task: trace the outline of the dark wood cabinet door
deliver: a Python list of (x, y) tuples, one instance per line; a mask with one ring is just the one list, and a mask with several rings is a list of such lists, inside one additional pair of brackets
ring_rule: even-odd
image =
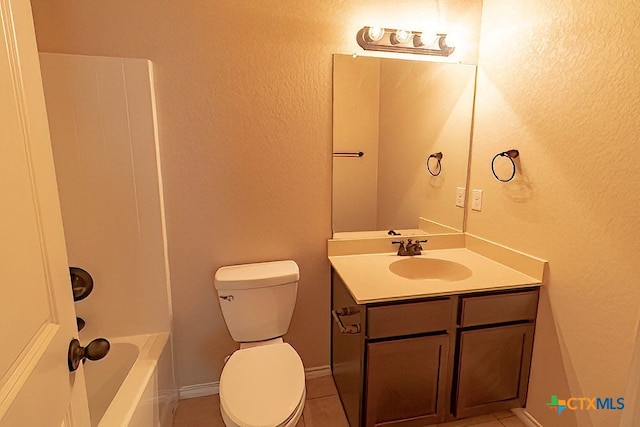
[(457, 380), (455, 386), (455, 416), (459, 418), (478, 415), (493, 410), (503, 410), (515, 407), (521, 407), (525, 404), (532, 347), (534, 326), (530, 323), (464, 331), (460, 332), (458, 352)]
[(444, 415), (445, 389), (444, 385), (447, 365), (449, 340), (448, 334), (399, 339), (367, 344), (367, 359), (365, 421), (367, 427), (381, 425), (423, 426), (441, 421)]

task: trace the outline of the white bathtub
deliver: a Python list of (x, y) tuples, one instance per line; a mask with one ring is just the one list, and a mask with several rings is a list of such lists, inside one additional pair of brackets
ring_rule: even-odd
[(109, 338), (111, 345), (110, 353), (103, 359), (95, 362), (88, 361), (84, 366), (87, 391), (92, 427), (142, 427), (171, 426), (173, 413), (177, 404), (177, 393), (173, 376), (169, 333)]

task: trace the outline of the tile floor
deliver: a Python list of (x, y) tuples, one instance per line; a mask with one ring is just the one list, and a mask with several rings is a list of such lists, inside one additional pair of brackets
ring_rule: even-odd
[[(331, 376), (318, 377), (307, 381), (307, 397), (302, 417), (296, 427), (349, 427), (347, 422)], [(217, 394), (193, 399), (181, 400), (174, 417), (173, 427), (224, 427), (219, 408), (219, 399)], [(441, 427), (521, 427), (526, 426), (511, 411), (505, 411), (496, 413), (437, 425)]]

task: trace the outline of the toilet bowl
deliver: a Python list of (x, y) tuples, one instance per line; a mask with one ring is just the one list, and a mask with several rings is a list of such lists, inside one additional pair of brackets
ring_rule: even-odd
[(297, 264), (291, 260), (220, 267), (216, 272), (214, 282), (225, 322), (232, 337), (241, 347), (226, 360), (220, 379), (220, 410), (226, 427), (294, 427), (302, 415), (306, 396), (304, 367), (299, 356), (292, 346), (283, 341), (282, 336), (287, 332), (296, 300), (299, 271)]
[(300, 357), (289, 344), (281, 342), (273, 344), (242, 349), (235, 351), (228, 360), (224, 367), (220, 381), (220, 407), (223, 420), (227, 426), (258, 427), (284, 427), (295, 426), (302, 414), (306, 395), (304, 369)]

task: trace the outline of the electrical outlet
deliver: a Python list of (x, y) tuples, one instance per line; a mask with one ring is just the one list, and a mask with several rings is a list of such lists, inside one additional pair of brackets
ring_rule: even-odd
[(472, 204), (471, 209), (477, 211), (481, 211), (482, 209), (482, 190), (474, 189), (472, 193)]
[(456, 192), (456, 206), (459, 207), (464, 207), (465, 201), (465, 190), (467, 190), (463, 187), (457, 187)]

